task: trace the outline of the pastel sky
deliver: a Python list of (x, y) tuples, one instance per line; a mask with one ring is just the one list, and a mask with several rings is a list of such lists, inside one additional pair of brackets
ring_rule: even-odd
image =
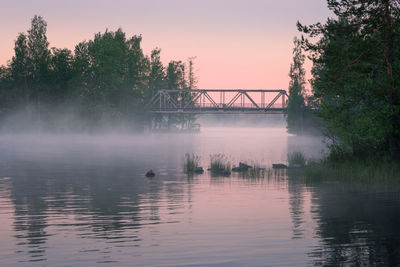
[[(162, 59), (165, 64), (171, 59), (184, 60), (190, 57), (195, 57), (195, 68), (199, 80), (198, 88), (206, 88), (287, 89), (289, 80), (288, 73), (292, 59), (293, 37), (299, 34), (296, 28), (296, 21), (308, 24), (320, 21), (325, 22), (328, 16), (332, 16), (324, 0), (141, 0), (64, 0), (0, 0), (1, 5), (0, 16), (1, 29), (0, 56), (0, 64), (5, 64), (12, 58), (14, 41), (19, 32), (26, 32), (30, 25), (30, 20), (35, 14), (43, 16), (48, 24), (48, 37), (51, 47), (66, 48), (73, 50), (75, 44), (83, 40), (92, 39), (95, 32), (102, 32), (106, 29), (115, 30), (121, 27), (128, 35), (143, 34), (143, 49), (147, 55), (155, 47), (162, 48)], [(307, 63), (307, 70), (311, 66)]]

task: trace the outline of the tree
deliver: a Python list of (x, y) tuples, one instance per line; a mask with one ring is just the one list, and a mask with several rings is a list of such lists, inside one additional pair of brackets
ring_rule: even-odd
[(72, 76), (70, 82), (70, 86), (72, 95), (77, 99), (81, 99), (86, 92), (89, 85), (88, 83), (90, 79), (90, 65), (89, 58), (88, 43), (86, 41), (78, 43), (75, 47), (72, 64)]
[[(17, 110), (22, 107), (34, 107), (33, 112), (26, 113), (39, 115), (40, 121), (50, 125), (57, 117), (52, 115), (63, 112), (63, 108), (70, 110), (69, 105), (73, 104), (73, 111), (91, 127), (99, 126), (104, 122), (124, 123), (126, 127), (135, 121), (142, 123), (151, 117), (145, 113), (145, 105), (156, 91), (164, 88), (179, 89), (188, 89), (185, 71), (185, 65), (180, 61), (171, 61), (166, 71), (160, 59), (160, 49), (156, 48), (151, 53), (151, 57), (144, 55), (141, 45), (142, 39), (141, 35), (137, 35), (127, 38), (125, 33), (120, 29), (96, 34), (92, 40), (81, 42), (75, 46), (74, 52), (67, 49), (53, 48), (49, 51), (49, 43), (46, 36), (47, 24), (42, 17), (35, 15), (31, 22), (31, 26), (27, 34), (19, 33), (14, 48), (15, 54), (8, 66), (0, 66), (0, 111), (1, 115)], [(190, 77), (194, 77), (194, 73), (190, 70)], [(195, 85), (192, 79), (191, 86)]]
[(290, 79), (289, 88), (289, 96), (286, 116), (287, 122), (287, 128), (290, 133), (302, 133), (304, 127), (305, 105), (304, 95), (305, 85), (305, 71), (303, 67), (305, 59), (305, 57), (302, 51), (301, 45), (300, 41), (296, 38), (294, 38), (293, 61), (291, 65), (289, 75)]
[(51, 92), (50, 99), (56, 103), (62, 102), (68, 98), (73, 97), (69, 87), (73, 72), (72, 73), (72, 68), (73, 56), (71, 51), (67, 49), (62, 49), (52, 48), (52, 53), (50, 62), (51, 80)]
[(165, 80), (166, 78), (165, 69), (161, 61), (160, 54), (161, 53), (161, 49), (157, 48), (153, 50), (152, 50), (150, 58), (150, 71), (148, 79), (148, 83), (149, 91), (148, 89), (146, 96), (145, 94), (145, 99), (150, 99), (158, 90), (166, 88), (165, 87)]
[(11, 68), (6, 66), (0, 66), (0, 118), (2, 118), (12, 109), (15, 104), (16, 100), (18, 99), (17, 96), (12, 89), (13, 81), (12, 79)]
[(28, 104), (30, 97), (30, 93), (28, 87), (28, 76), (30, 72), (29, 67), (29, 54), (27, 42), (27, 37), (24, 33), (20, 33), (15, 41), (14, 50), (15, 55), (12, 58), (10, 67), (11, 71), (11, 76), (13, 80), (14, 90), (22, 96), (22, 100), (26, 104)]
[(195, 76), (194, 65), (194, 61), (196, 57), (190, 57), (188, 60), (188, 69), (189, 67), (188, 75), (188, 79), (187, 77), (188, 83), (188, 89), (195, 89), (196, 87), (197, 81), (197, 77)]
[(184, 89), (186, 89), (185, 70), (185, 65), (181, 62), (183, 61), (170, 61), (167, 68), (166, 77), (167, 88), (171, 90)]
[[(166, 73), (166, 79), (167, 89), (174, 90), (188, 90), (190, 82), (192, 87), (195, 86), (194, 74), (192, 69), (192, 74), (189, 73), (189, 79), (186, 78), (186, 68), (185, 64), (180, 61), (171, 61), (168, 66)], [(195, 116), (188, 114), (179, 114), (177, 115), (170, 115), (168, 120), (169, 124), (176, 123), (180, 123), (182, 126), (182, 128), (189, 126), (190, 123), (195, 120)], [(184, 93), (186, 94), (174, 94), (175, 97), (174, 101), (186, 103), (190, 100), (183, 97), (189, 98), (194, 97), (190, 94)], [(193, 62), (189, 66), (193, 69)]]
[(319, 23), (308, 26), (298, 25), (298, 29), (312, 38), (321, 37), (317, 42), (313, 43), (306, 39), (303, 40), (304, 48), (311, 53), (311, 58), (314, 62), (312, 86), (314, 95), (318, 101), (320, 110), (319, 114), (324, 119), (327, 131), (327, 135), (331, 137), (333, 142), (333, 151), (341, 151), (348, 155), (360, 157), (388, 154), (393, 158), (400, 158), (400, 89), (397, 81), (400, 77), (400, 73), (396, 69), (399, 65), (399, 47), (395, 44), (399, 43), (400, 20), (399, 15), (399, 2), (394, 0), (348, 0), (344, 1), (328, 0), (328, 6), (336, 15), (338, 19), (329, 19), (326, 24)]
[(46, 34), (47, 30), (47, 24), (41, 16), (35, 15), (31, 22), (31, 27), (28, 31), (27, 40), (28, 51), (28, 55), (27, 59), (30, 70), (30, 81), (31, 83), (30, 88), (31, 92), (30, 94), (35, 104), (40, 105), (40, 99), (47, 96), (48, 83), (49, 79), (49, 73), (50, 51), (48, 47), (49, 45)]
[(121, 28), (114, 32), (106, 30), (104, 33), (97, 33), (93, 40), (79, 44), (75, 49), (75, 57), (74, 70), (75, 74), (74, 82), (80, 84), (84, 87), (83, 93), (83, 106), (87, 108), (87, 116), (91, 118), (90, 120), (99, 122), (103, 119), (109, 119), (113, 121), (131, 120), (135, 114), (142, 114), (144, 109), (144, 96), (147, 91), (147, 78), (150, 67), (150, 63), (148, 58), (144, 56), (141, 46), (141, 36), (134, 36), (128, 39)]

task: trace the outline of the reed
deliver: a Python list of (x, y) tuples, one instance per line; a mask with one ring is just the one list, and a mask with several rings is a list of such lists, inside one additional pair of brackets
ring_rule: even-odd
[(305, 156), (302, 152), (295, 152), (288, 154), (288, 161), (289, 167), (294, 168), (305, 167), (307, 162), (307, 160)]
[(184, 171), (186, 173), (194, 173), (197, 168), (199, 168), (200, 157), (196, 155), (187, 153), (185, 154)]
[(266, 169), (262, 167), (261, 166), (259, 163), (255, 163), (251, 165), (251, 168), (247, 169), (248, 170), (244, 172), (243, 175), (244, 178), (258, 179), (262, 179), (264, 178), (266, 173)]
[(223, 154), (220, 153), (216, 154), (210, 155), (210, 166), (209, 170), (215, 174), (230, 174), (231, 168), (231, 164), (228, 160), (226, 156)]
[(311, 161), (307, 163), (304, 174), (306, 178), (317, 180), (329, 179), (350, 181), (351, 182), (390, 182), (400, 182), (400, 165), (395, 162), (384, 162), (376, 163), (354, 160), (356, 161), (330, 162), (322, 160), (320, 161)]

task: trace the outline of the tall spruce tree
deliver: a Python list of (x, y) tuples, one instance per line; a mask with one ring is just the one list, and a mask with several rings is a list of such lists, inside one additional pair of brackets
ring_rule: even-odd
[(305, 87), (305, 71), (303, 67), (305, 59), (305, 55), (303, 54), (301, 44), (299, 40), (295, 36), (293, 43), (294, 43), (293, 56), (293, 62), (291, 65), (289, 75), (290, 79), (289, 86), (289, 96), (286, 116), (288, 132), (292, 133), (299, 134), (303, 133), (304, 127), (305, 105), (304, 95)]

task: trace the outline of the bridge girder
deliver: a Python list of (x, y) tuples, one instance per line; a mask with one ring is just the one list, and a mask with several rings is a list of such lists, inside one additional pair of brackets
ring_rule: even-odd
[[(238, 113), (255, 114), (275, 114), (284, 113), (286, 106), (286, 100), (287, 94), (285, 90), (276, 89), (272, 90), (251, 90), (241, 89), (237, 90), (221, 89), (196, 89), (192, 90), (159, 90), (152, 98), (146, 106), (147, 110), (152, 113), (171, 114), (177, 113), (194, 114), (234, 114)], [(276, 103), (280, 97), (282, 101), (280, 105)]]

